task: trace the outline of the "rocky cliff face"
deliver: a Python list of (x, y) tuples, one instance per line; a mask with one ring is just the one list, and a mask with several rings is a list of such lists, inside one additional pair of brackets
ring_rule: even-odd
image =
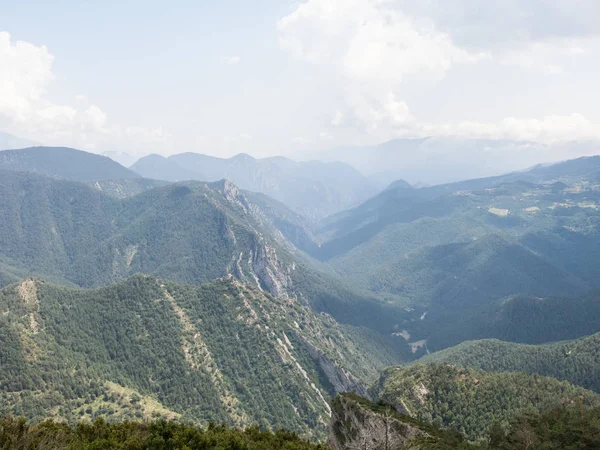
[(254, 251), (250, 253), (248, 262), (251, 274), (256, 281), (259, 287), (263, 288), (273, 295), (280, 297), (286, 297), (290, 296), (292, 285), (292, 281), (288, 273), (296, 267), (291, 263), (288, 267), (280, 261), (276, 249), (270, 246), (265, 242), (259, 242), (255, 246)]
[(408, 417), (397, 413), (392, 407), (375, 404), (353, 394), (340, 394), (332, 401), (332, 413), (329, 440), (330, 447), (335, 450), (348, 450), (352, 449), (371, 450), (398, 450), (402, 449), (421, 450), (437, 448), (458, 448), (454, 445), (461, 443), (454, 440), (454, 436), (446, 436), (444, 432), (437, 430)]
[(311, 344), (305, 339), (301, 337), (310, 355), (318, 366), (332, 387), (335, 393), (346, 393), (351, 392), (367, 398), (369, 394), (364, 386), (358, 381), (354, 375), (338, 365), (324, 354), (323, 352)]

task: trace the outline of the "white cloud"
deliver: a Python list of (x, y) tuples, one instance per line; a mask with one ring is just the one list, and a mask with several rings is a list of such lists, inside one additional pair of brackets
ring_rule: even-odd
[(50, 100), (48, 95), (55, 79), (52, 69), (54, 57), (45, 46), (39, 46), (23, 41), (12, 42), (10, 33), (0, 31), (0, 127), (8, 130), (16, 135), (27, 137), (49, 145), (67, 145), (89, 149), (119, 147), (128, 148), (144, 145), (162, 145), (166, 139), (163, 129), (148, 129), (141, 127), (130, 127), (109, 122), (107, 115), (98, 105), (89, 105), (87, 96), (80, 94), (75, 97), (76, 105), (57, 104)]
[(555, 115), (547, 116), (541, 119), (531, 119), (510, 117), (504, 119), (497, 123), (485, 123), (473, 121), (465, 121), (455, 124), (448, 124), (440, 126), (433, 125), (425, 126), (423, 130), (426, 134), (449, 135), (455, 135), (475, 138), (506, 139), (541, 142), (549, 144), (579, 139), (584, 140), (600, 140), (600, 127), (579, 114), (571, 114), (569, 115)]
[[(453, 70), (461, 70), (463, 77), (452, 81), (461, 84), (447, 87), (469, 95), (469, 84), (473, 81), (465, 67), (486, 67), (475, 76), (492, 75), (501, 68), (529, 71), (543, 83), (553, 82), (547, 80), (566, 77), (576, 64), (589, 56), (591, 48), (600, 49), (600, 3), (596, 0), (580, 0), (575, 7), (569, 0), (508, 0), (500, 2), (482, 2), (478, 0), (304, 0), (289, 14), (278, 21), (276, 26), (280, 45), (283, 50), (309, 64), (317, 65), (332, 77), (337, 106), (328, 126), (357, 130), (382, 140), (397, 136), (453, 135), (469, 137), (501, 138), (550, 142), (578, 139), (600, 139), (600, 128), (581, 114), (541, 111), (538, 118), (499, 117), (497, 122), (478, 121), (472, 117), (472, 110), (456, 110), (456, 122), (430, 120), (435, 104), (429, 104), (429, 111), (419, 104), (420, 117), (415, 115), (404, 98), (416, 89), (425, 92), (433, 88)], [(518, 112), (520, 101), (517, 95), (514, 104)], [(490, 99), (496, 95), (492, 89)]]
[(358, 127), (369, 133), (376, 133), (382, 130), (390, 130), (412, 126), (414, 119), (406, 103), (398, 100), (393, 92), (385, 92), (385, 90), (379, 90), (375, 88), (367, 90), (358, 88), (356, 89), (348, 89), (345, 100), (346, 104), (346, 112), (341, 116), (345, 118), (343, 125), (346, 127)]
[(336, 110), (330, 122), (332, 126), (336, 127), (341, 126), (344, 120), (344, 116), (341, 110), (337, 109), (339, 110)]
[(412, 118), (405, 103), (397, 99), (396, 91), (405, 79), (440, 78), (455, 64), (471, 64), (487, 56), (481, 53), (471, 53), (454, 45), (450, 36), (438, 30), (433, 22), (424, 18), (415, 19), (394, 8), (392, 2), (380, 0), (308, 0), (297, 7), (295, 11), (278, 21), (277, 28), (281, 47), (295, 56), (308, 62), (329, 67), (340, 79), (340, 84), (344, 89), (345, 106), (336, 111), (331, 121), (332, 126), (340, 126), (344, 121), (347, 126), (361, 127), (370, 132), (386, 127), (403, 126)]
[(518, 46), (495, 50), (493, 57), (498, 63), (509, 66), (515, 66), (531, 70), (536, 70), (546, 74), (560, 75), (565, 73), (563, 65), (572, 63), (574, 59), (579, 58), (587, 53), (589, 48), (599, 44), (600, 40), (592, 38), (569, 39), (561, 38), (554, 38), (541, 41), (527, 41), (523, 42)]
[(16, 120), (23, 121), (33, 112), (36, 103), (40, 101), (53, 77), (51, 66), (54, 58), (45, 46), (36, 46), (26, 42), (18, 41), (13, 44), (10, 35), (5, 32), (0, 32), (0, 89), (0, 114), (11, 116)]
[(523, 42), (538, 42), (549, 40), (592, 37), (600, 35), (600, 23), (597, 18), (600, 14), (600, 3), (596, 0), (507, 0), (497, 1), (465, 0), (428, 0), (424, 1), (404, 0), (396, 0), (392, 2), (407, 13), (419, 17), (426, 17), (434, 21), (439, 28), (451, 35), (458, 45), (470, 48), (496, 49), (521, 46)]
[(353, 80), (397, 84), (406, 76), (426, 73), (442, 76), (453, 64), (474, 62), (480, 55), (470, 53), (455, 46), (448, 35), (439, 31), (432, 22), (424, 18), (417, 20), (391, 8), (390, 1), (374, 0), (310, 0), (298, 6), (296, 10), (278, 21), (277, 26), (281, 46), (296, 56), (314, 63), (335, 64), (344, 75)]
[(105, 113), (101, 109), (95, 105), (91, 105), (84, 113), (85, 118), (86, 122), (94, 128), (100, 130), (104, 128), (107, 122), (107, 117)]
[(75, 118), (77, 114), (77, 110), (71, 107), (67, 106), (52, 105), (39, 109), (36, 112), (37, 116), (46, 121), (50, 122), (55, 121), (72, 122)]
[(241, 57), (237, 56), (228, 56), (224, 58), (225, 63), (229, 65), (236, 65), (240, 63), (241, 61)]
[(391, 123), (395, 126), (403, 125), (412, 120), (412, 116), (409, 111), (408, 105), (404, 102), (398, 101), (393, 93), (389, 93), (386, 100), (384, 104), (384, 110)]

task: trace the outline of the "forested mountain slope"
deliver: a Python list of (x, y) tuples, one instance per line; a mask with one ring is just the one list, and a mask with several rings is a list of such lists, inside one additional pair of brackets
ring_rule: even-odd
[(507, 427), (512, 418), (525, 413), (539, 413), (565, 404), (581, 401), (587, 405), (600, 405), (600, 396), (588, 390), (552, 378), (518, 372), (491, 373), (473, 369), (463, 369), (444, 364), (418, 364), (405, 368), (400, 367), (386, 369), (372, 390), (373, 397), (395, 407), (400, 411), (441, 428), (448, 428), (456, 430), (471, 440), (484, 438), (488, 429), (495, 421)]
[(493, 339), (464, 342), (458, 345), (424, 357), (419, 360), (425, 363), (430, 362), (446, 362), (462, 367), (472, 367), (483, 370), (496, 372), (515, 371), (540, 374), (568, 381), (573, 384), (582, 386), (596, 392), (600, 392), (600, 332), (593, 335), (575, 340), (539, 345), (528, 345), (502, 341)]
[(411, 252), (383, 269), (377, 274), (373, 274), (366, 280), (358, 273), (353, 273), (354, 280), (369, 281), (365, 287), (374, 292), (382, 292), (393, 295), (413, 306), (428, 306), (436, 313), (440, 309), (463, 309), (484, 304), (490, 301), (517, 293), (525, 295), (571, 295), (585, 292), (590, 287), (587, 283), (574, 275), (569, 274), (509, 237), (500, 233), (491, 233), (470, 242), (449, 244), (427, 247)]
[(93, 290), (69, 289), (30, 279), (4, 288), (0, 293), (0, 414), (23, 416), (36, 421), (51, 417), (73, 420), (100, 417), (110, 419), (163, 417), (206, 424), (210, 420), (243, 426), (257, 423), (272, 429), (283, 427), (314, 436), (324, 435), (329, 418), (329, 396), (341, 391), (365, 392), (361, 385), (376, 376), (378, 370), (399, 360), (390, 344), (370, 338), (368, 331), (338, 324), (328, 316), (316, 314), (295, 300), (274, 297), (258, 289), (248, 287), (231, 277), (200, 286), (183, 286), (139, 274), (121, 283)]
[[(411, 319), (396, 330), (418, 349), (440, 349), (471, 339), (496, 338), (528, 343), (539, 343), (579, 337), (600, 331), (595, 314), (594, 302), (580, 301), (569, 304), (568, 298), (579, 297), (600, 288), (600, 185), (595, 176), (599, 158), (585, 158), (547, 167), (537, 167), (527, 172), (414, 190), (402, 184), (387, 190), (356, 208), (326, 219), (313, 233), (320, 245), (312, 254), (330, 265), (349, 284), (369, 291), (390, 303), (404, 306), (410, 311)], [(575, 335), (577, 314), (581, 314), (582, 332)], [(540, 306), (535, 306), (537, 297), (547, 300)], [(556, 305), (555, 297), (562, 297), (563, 307)], [(568, 326), (556, 322), (563, 315)], [(553, 311), (555, 318), (541, 310)]]
[(139, 178), (138, 174), (129, 170), (107, 157), (70, 148), (62, 147), (32, 147), (18, 150), (8, 150), (0, 152), (0, 170), (7, 170), (31, 172), (49, 176), (55, 178), (86, 182)]
[[(429, 200), (412, 197), (408, 198), (394, 197), (371, 210), (353, 213), (321, 228), (316, 234), (322, 245), (317, 255), (342, 270), (358, 269), (359, 259), (370, 258), (375, 265), (367, 272), (374, 272), (414, 251), (424, 247), (471, 241), (490, 233), (501, 233), (550, 259), (555, 265), (570, 252), (575, 254), (585, 247), (586, 243), (592, 244), (597, 222), (600, 196), (597, 184), (581, 181), (570, 185), (552, 182), (548, 184), (534, 185), (520, 182), (472, 191), (458, 191)], [(581, 266), (571, 267), (571, 260), (563, 264), (564, 268), (576, 273)], [(384, 242), (391, 246), (377, 259), (376, 254), (383, 250)], [(597, 244), (588, 251), (598, 252)], [(374, 198), (370, 202), (377, 203), (383, 199)]]
[(164, 186), (170, 183), (163, 181), (144, 178), (128, 178), (130, 179), (108, 180), (89, 182), (85, 183), (94, 189), (102, 192), (107, 195), (121, 199), (134, 196), (151, 189)]
[(483, 307), (460, 311), (453, 314), (438, 314), (434, 311), (426, 315), (430, 320), (414, 322), (415, 338), (428, 336), (427, 347), (432, 351), (453, 346), (464, 341), (491, 338), (520, 343), (537, 344), (573, 339), (591, 335), (600, 331), (600, 295), (595, 291), (579, 297), (536, 297), (514, 296), (496, 301)]
[(494, 421), (489, 424), (485, 437), (477, 442), (471, 442), (454, 430), (437, 428), (395, 411), (391, 406), (384, 403), (375, 403), (351, 394), (340, 394), (334, 400), (332, 421), (329, 442), (333, 449), (342, 450), (349, 448), (393, 449), (404, 448), (416, 450), (438, 450), (442, 449), (463, 450), (546, 450), (551, 449), (595, 450), (600, 447), (600, 435), (598, 431), (600, 420), (600, 407), (586, 407), (580, 402), (564, 404), (539, 414), (526, 413), (512, 418), (507, 426), (503, 426), (499, 421)]
[(443, 430), (404, 414), (398, 413), (392, 406), (379, 403), (373, 403), (366, 399), (353, 394), (344, 393), (336, 396), (332, 403), (332, 416), (329, 437), (329, 444), (333, 450), (360, 449), (411, 449), (416, 450), (441, 449), (464, 450), (482, 448), (466, 441), (464, 437), (451, 430)]
[(183, 283), (201, 283), (231, 274), (241, 280), (278, 296), (297, 297), (317, 310), (330, 313), (340, 321), (362, 325), (385, 331), (402, 321), (405, 314), (403, 310), (353, 292), (340, 281), (316, 270), (295, 256), (294, 251), (272, 221), (276, 214), (270, 211), (262, 212), (259, 205), (252, 203), (230, 182), (177, 184), (151, 189), (131, 198), (117, 199), (79, 183), (57, 180), (28, 173), (4, 172), (0, 182), (0, 274), (4, 281), (13, 281), (24, 274), (38, 274), (56, 281), (68, 282), (83, 287), (94, 287), (111, 283), (136, 273), (148, 273)]
[(313, 254), (317, 246), (312, 231), (310, 220), (300, 214), (295, 212), (279, 201), (261, 193), (244, 190), (243, 195), (248, 199), (251, 204), (255, 206), (254, 211), (257, 212), (258, 218), (264, 225), (265, 221), (298, 249), (308, 254)]
[[(315, 228), (314, 219), (372, 194), (362, 177), (344, 165), (294, 162), (284, 158), (254, 159), (245, 154), (226, 160), (189, 154), (151, 160), (151, 168), (165, 180), (178, 180), (183, 166), (195, 177), (232, 177), (256, 192), (242, 190), (228, 180), (173, 182), (121, 176), (123, 167), (71, 149), (46, 149), (59, 157), (51, 162), (27, 150), (4, 154), (5, 167), (0, 166), (0, 287), (0, 414), (24, 415), (36, 422), (48, 416), (72, 422), (103, 416), (112, 420), (161, 417), (204, 424), (211, 420), (241, 426), (285, 427), (313, 437), (324, 437), (332, 409), (328, 400), (337, 393), (354, 390), (363, 395), (380, 370), (468, 340), (490, 338), (537, 345), (600, 333), (600, 229), (600, 183), (593, 158), (506, 176), (417, 189), (400, 181), (356, 208), (325, 219)], [(533, 346), (487, 341), (467, 344), (430, 357), (427, 361), (452, 363), (387, 369), (370, 393), (373, 399), (389, 403), (422, 422), (460, 431), (467, 439), (483, 439), (489, 426), (499, 420), (506, 429), (516, 415), (549, 409), (582, 398), (586, 406), (600, 404), (600, 396), (583, 388), (598, 389), (597, 335), (576, 341)], [(552, 376), (584, 386), (579, 388), (541, 375)], [(415, 433), (430, 438), (429, 432), (419, 426)], [(75, 155), (64, 167), (56, 162)]]
[[(470, 180), (418, 189), (412, 189), (403, 183), (389, 188), (355, 208), (332, 216), (321, 221), (317, 234), (322, 243), (321, 258), (328, 259), (344, 254), (373, 237), (391, 225), (411, 223), (423, 218), (449, 218), (457, 215), (464, 216), (464, 220), (498, 228), (520, 225), (531, 226), (531, 222), (539, 222), (538, 214), (545, 220), (545, 225), (549, 225), (548, 215), (566, 216), (580, 213), (579, 209), (587, 209), (587, 214), (592, 214), (593, 206), (598, 199), (598, 188), (600, 168), (600, 157), (588, 157), (568, 161), (554, 165), (535, 167), (529, 171), (512, 173), (500, 176)], [(488, 211), (491, 207), (493, 212), (491, 216), (477, 214), (473, 209)]]

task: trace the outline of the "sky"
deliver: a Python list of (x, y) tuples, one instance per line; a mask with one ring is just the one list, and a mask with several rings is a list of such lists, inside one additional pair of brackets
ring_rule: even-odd
[(353, 145), (370, 145), (401, 137), (446, 136), (534, 141), (547, 144), (600, 140), (600, 2), (596, 0), (369, 0), (240, 0), (200, 1), (108, 0), (100, 1), (34, 0), (1, 0), (0, 5), (0, 131), (51, 145), (65, 145), (97, 152), (124, 151), (132, 154), (198, 152), (224, 157), (243, 152), (259, 156), (312, 152)]

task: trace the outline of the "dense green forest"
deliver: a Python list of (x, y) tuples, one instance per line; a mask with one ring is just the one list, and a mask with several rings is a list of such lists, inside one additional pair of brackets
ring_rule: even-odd
[(204, 449), (209, 450), (325, 450), (325, 445), (313, 444), (299, 438), (296, 434), (286, 431), (269, 432), (255, 427), (249, 427), (244, 430), (229, 428), (224, 425), (210, 424), (207, 428), (203, 428), (162, 420), (147, 422), (135, 422), (127, 421), (116, 423), (108, 423), (102, 419), (98, 419), (92, 423), (80, 423), (75, 427), (65, 423), (49, 421), (34, 425), (21, 420), (8, 418), (0, 420), (0, 448), (7, 450), (95, 450), (103, 449), (154, 450)]
[(557, 408), (540, 415), (525, 415), (512, 420), (508, 432), (497, 424), (491, 425), (489, 433), (489, 450), (518, 450), (526, 448), (530, 450), (592, 450), (600, 448), (600, 407), (586, 408), (578, 404), (565, 408)]
[(600, 395), (588, 390), (548, 377), (517, 372), (495, 373), (472, 369), (462, 369), (451, 365), (431, 363), (426, 365), (418, 364), (408, 367), (389, 368), (385, 370), (371, 391), (374, 398), (398, 409), (418, 419), (437, 427), (453, 429), (472, 440), (484, 439), (490, 424), (497, 422), (506, 428), (514, 417), (527, 413), (539, 413), (562, 405), (582, 401), (585, 405), (600, 406)]
[[(0, 448), (7, 450), (21, 450), (138, 449), (167, 450), (175, 449), (238, 450), (325, 450), (328, 446), (308, 442), (288, 431), (269, 432), (252, 426), (243, 430), (212, 424), (205, 428), (168, 421), (131, 422), (108, 423), (101, 418), (91, 423), (79, 423), (75, 426), (50, 420), (39, 424), (31, 424), (21, 419), (5, 418), (0, 420)], [(486, 443), (475, 444), (467, 442), (452, 432), (437, 429), (392, 411), (384, 405), (378, 405), (356, 397), (350, 397), (361, 406), (383, 416), (386, 421), (391, 417), (399, 422), (422, 430), (425, 435), (412, 438), (408, 448), (426, 450), (514, 450), (594, 450), (600, 446), (600, 408), (586, 408), (578, 405), (557, 408), (540, 415), (527, 415), (513, 418), (506, 430), (497, 424), (491, 424)], [(404, 432), (406, 428), (395, 429), (391, 427), (391, 432)]]
[(574, 339), (590, 335), (599, 331), (600, 317), (600, 295), (597, 290), (579, 297), (531, 297), (515, 296), (497, 301), (488, 305), (468, 311), (459, 311), (441, 318), (432, 313), (433, 317), (429, 323), (418, 323), (413, 328), (428, 337), (428, 348), (433, 351), (453, 346), (465, 341), (492, 338), (519, 343), (538, 344)]
[(159, 187), (165, 186), (169, 183), (161, 181), (143, 178), (127, 178), (129, 179), (107, 180), (103, 180), (84, 183), (96, 190), (115, 198), (121, 199), (137, 195), (145, 191)]
[(31, 280), (5, 288), (0, 293), (0, 414), (12, 414), (38, 421), (50, 416), (70, 421), (106, 417), (110, 420), (162, 417), (205, 423), (210, 420), (240, 425), (256, 423), (271, 429), (281, 427), (312, 436), (322, 436), (328, 424), (329, 405), (326, 400), (336, 392), (350, 390), (364, 391), (361, 385), (375, 378), (379, 370), (402, 359), (390, 339), (377, 336), (372, 330), (337, 324), (330, 316), (315, 313), (295, 300), (278, 298), (257, 289), (247, 287), (232, 277), (201, 286), (186, 286), (139, 275), (118, 284), (94, 290), (69, 289)]
[(487, 340), (463, 342), (457, 346), (423, 357), (419, 361), (424, 363), (433, 362), (446, 362), (462, 367), (470, 367), (493, 372), (518, 371), (549, 376), (572, 383), (600, 393), (600, 332), (591, 336), (571, 341), (561, 342), (542, 345), (526, 345), (492, 339)]

